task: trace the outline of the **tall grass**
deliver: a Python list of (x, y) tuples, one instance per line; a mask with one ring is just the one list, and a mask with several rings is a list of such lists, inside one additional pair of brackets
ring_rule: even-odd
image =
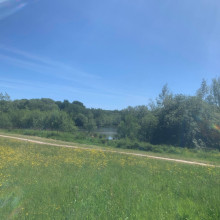
[(111, 147), (121, 149), (139, 150), (156, 154), (159, 156), (164, 156), (176, 158), (203, 161), (212, 162), (216, 164), (220, 164), (220, 154), (219, 150), (207, 149), (197, 149), (183, 148), (175, 146), (167, 145), (153, 145), (149, 143), (144, 142), (132, 141), (128, 139), (113, 140), (109, 140), (103, 135), (88, 133), (80, 131), (76, 131), (72, 133), (66, 132), (62, 132), (52, 131), (46, 130), (15, 129), (11, 130), (0, 130), (1, 132), (13, 134), (19, 134), (31, 136), (35, 136), (53, 139), (58, 140), (83, 144), (94, 145), (105, 147)]
[(219, 195), (220, 191), (220, 168), (203, 167), (187, 165), (111, 153), (94, 150), (71, 149), (45, 146), (12, 140), (0, 138), (0, 219), (58, 219), (168, 219), (204, 219), (209, 220), (220, 219), (220, 199)]

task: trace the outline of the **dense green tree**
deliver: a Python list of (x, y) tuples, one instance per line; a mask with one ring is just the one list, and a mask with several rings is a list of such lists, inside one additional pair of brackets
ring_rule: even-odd
[(180, 94), (176, 95), (172, 94), (168, 88), (167, 84), (163, 86), (162, 90), (155, 102), (152, 101), (148, 106), (129, 107), (121, 111), (117, 110), (113, 111), (98, 109), (92, 109), (86, 108), (80, 101), (75, 101), (71, 103), (67, 100), (54, 102), (52, 99), (42, 98), (44, 99), (24, 99), (11, 101), (8, 94), (0, 93), (0, 128), (10, 128), (43, 129), (72, 132), (78, 128), (90, 132), (94, 131), (98, 127), (109, 127), (118, 128), (118, 137), (123, 138), (148, 142), (155, 144), (167, 144), (185, 147), (199, 148), (203, 147), (220, 149), (220, 77), (213, 79), (209, 86), (204, 79), (195, 96), (188, 96)]
[(42, 112), (38, 110), (35, 110), (33, 113), (33, 128), (36, 129), (40, 129), (40, 130), (45, 128), (45, 125), (46, 117), (45, 113)]
[(8, 129), (13, 127), (11, 120), (9, 117), (10, 116), (6, 113), (4, 113), (0, 112), (0, 128), (4, 128)]
[(197, 97), (203, 100), (207, 100), (207, 98), (209, 94), (210, 88), (209, 88), (205, 79), (203, 79), (200, 87), (197, 91)]
[(143, 117), (140, 124), (140, 128), (139, 137), (141, 141), (152, 142), (155, 134), (156, 129), (158, 125), (158, 118), (151, 113), (149, 112), (148, 114)]
[(160, 93), (158, 98), (156, 99), (157, 103), (157, 106), (163, 108), (161, 107), (166, 107), (166, 105), (169, 105), (170, 100), (171, 102), (172, 96), (173, 96), (168, 87), (168, 84), (165, 84), (162, 89), (161, 93)]
[(216, 78), (215, 77), (212, 81), (211, 90), (211, 95), (213, 104), (219, 108), (220, 108), (220, 77)]
[(124, 138), (128, 138), (133, 139), (131, 140), (137, 139), (139, 130), (140, 129), (140, 125), (138, 123), (136, 119), (132, 114), (129, 114), (125, 116), (123, 121), (121, 121), (118, 127), (118, 133), (119, 137)]
[(46, 128), (58, 131), (72, 131), (76, 130), (75, 124), (72, 120), (67, 114), (67, 113), (59, 111), (54, 111), (50, 113), (48, 113), (46, 120)]
[(6, 92), (5, 94), (1, 93), (0, 94), (0, 112), (7, 112), (9, 111), (11, 107), (10, 97)]
[(88, 122), (88, 119), (84, 114), (80, 113), (76, 116), (75, 121), (75, 123), (78, 127), (83, 128), (85, 128)]
[(97, 127), (96, 124), (95, 120), (93, 118), (89, 118), (87, 124), (85, 125), (85, 129), (90, 132), (94, 131)]

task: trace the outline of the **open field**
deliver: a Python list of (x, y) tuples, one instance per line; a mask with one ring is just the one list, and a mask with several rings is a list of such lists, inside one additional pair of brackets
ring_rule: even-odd
[[(183, 160), (192, 161), (200, 163), (207, 163), (216, 165), (220, 166), (220, 151), (216, 150), (190, 149), (171, 146), (166, 146), (154, 145), (153, 151), (146, 151), (135, 149), (118, 148), (115, 143), (115, 141), (108, 141), (107, 143), (103, 144), (95, 138), (88, 138), (88, 137), (77, 139), (74, 134), (67, 132), (61, 132), (38, 130), (28, 130), (22, 129), (4, 130), (0, 129), (0, 134), (3, 135), (16, 137), (34, 140), (42, 142), (59, 144), (62, 145), (74, 145), (74, 146), (99, 149), (112, 150), (121, 152), (136, 153), (144, 154), (158, 157), (164, 157)], [(162, 148), (165, 147), (165, 149)]]
[(150, 159), (150, 158), (106, 152), (92, 148), (85, 150), (43, 145), (16, 140), (0, 138), (0, 219), (121, 219), (220, 219), (220, 168), (216, 167), (207, 167)]
[(90, 150), (92, 149), (104, 152), (111, 153), (121, 154), (126, 155), (130, 155), (140, 157), (146, 157), (148, 158), (162, 160), (175, 162), (188, 164), (195, 165), (205, 166), (214, 167), (220, 167), (216, 164), (204, 163), (194, 161), (184, 160), (177, 159), (173, 158), (159, 156), (155, 156), (146, 154), (144, 154), (137, 152), (132, 152), (117, 150), (117, 151), (110, 149), (97, 148), (93, 146), (93, 148), (92, 148), (89, 146), (82, 146), (76, 145), (78, 144), (72, 145), (60, 144), (53, 141), (53, 143), (50, 142), (50, 140), (45, 141), (47, 142), (37, 140), (35, 139), (30, 139), (30, 137), (26, 138), (22, 137), (12, 136), (4, 135), (0, 134), (1, 139), (2, 138), (6, 138), (33, 143), (43, 145), (60, 147), (77, 149), (84, 150)]

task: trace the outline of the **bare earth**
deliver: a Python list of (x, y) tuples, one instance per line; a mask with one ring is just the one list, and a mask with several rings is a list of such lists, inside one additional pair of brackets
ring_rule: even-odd
[[(197, 162), (184, 160), (170, 158), (154, 156), (138, 153), (125, 152), (119, 151), (110, 150), (102, 149), (95, 149), (95, 150), (107, 152), (120, 154), (137, 156), (141, 157), (145, 157), (155, 159), (162, 160), (171, 161), (179, 163), (183, 163), (193, 165), (205, 166), (214, 167), (220, 167), (218, 166), (212, 165), (210, 164)], [(38, 144), (44, 145), (61, 147), (77, 149), (87, 150), (91, 150), (91, 148), (76, 146), (70, 145), (66, 145), (51, 143), (44, 142), (30, 139), (22, 138), (11, 136), (1, 135), (0, 133), (0, 137), (25, 141)], [(93, 147), (92, 149), (94, 149)]]

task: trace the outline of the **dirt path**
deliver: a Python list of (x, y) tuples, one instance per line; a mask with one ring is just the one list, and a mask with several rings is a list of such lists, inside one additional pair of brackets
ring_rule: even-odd
[(74, 146), (70, 145), (66, 145), (51, 143), (44, 142), (30, 139), (15, 137), (16, 136), (11, 136), (1, 135), (0, 133), (0, 137), (13, 139), (30, 142), (30, 143), (34, 143), (44, 145), (55, 146), (69, 148), (87, 150), (92, 150), (90, 149), (107, 152), (120, 154), (137, 156), (141, 157), (145, 157), (154, 159), (170, 161), (181, 163), (185, 163), (186, 164), (203, 166), (216, 167), (220, 167), (220, 166), (217, 166), (205, 163), (196, 162), (184, 160), (178, 159), (168, 158), (164, 157), (154, 156), (138, 153), (134, 153), (118, 151), (102, 149), (98, 149), (85, 147)]

